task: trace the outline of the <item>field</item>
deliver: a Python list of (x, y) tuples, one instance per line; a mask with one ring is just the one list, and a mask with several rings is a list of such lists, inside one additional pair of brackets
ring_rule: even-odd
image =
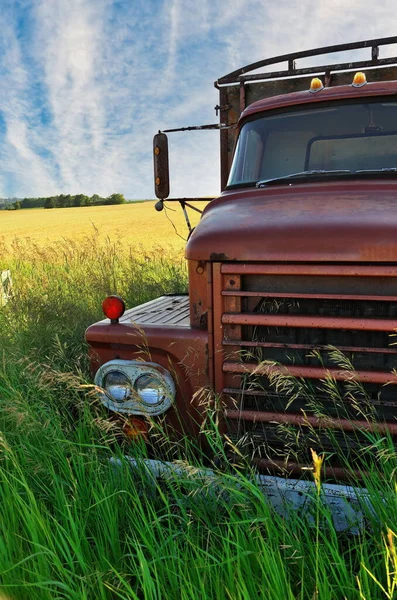
[[(86, 326), (101, 317), (100, 300), (110, 292), (122, 293), (130, 307), (164, 292), (186, 290), (187, 280), (180, 246), (167, 245), (173, 234), (167, 229), (167, 240), (160, 240), (159, 229), (165, 217), (156, 213), (151, 204), (120, 207), (0, 213), (4, 242), (0, 249), (0, 264), (12, 270), (15, 296), (0, 312), (0, 598), (15, 600), (163, 600), (250, 600), (256, 598), (266, 600), (391, 600), (397, 598), (397, 524), (396, 453), (389, 439), (374, 435), (368, 439), (367, 455), (372, 458), (365, 484), (371, 495), (372, 509), (363, 503), (363, 526), (357, 534), (335, 532), (331, 517), (321, 502), (321, 479), (318, 473), (313, 494), (315, 509), (312, 515), (296, 512), (287, 522), (272, 511), (248, 472), (230, 468), (218, 472), (216, 483), (196, 474), (203, 462), (194, 441), (182, 439), (173, 448), (174, 456), (185, 469), (183, 478), (164, 477), (156, 481), (143, 469), (133, 472), (123, 460), (124, 453), (139, 458), (146, 456), (146, 448), (138, 444), (129, 447), (120, 437), (119, 429), (100, 406), (92, 390), (83, 335)], [(226, 464), (223, 444), (218, 435), (213, 411), (210, 404), (204, 433), (221, 463)], [(171, 443), (157, 430), (159, 446)], [(115, 456), (121, 460), (118, 468), (108, 461)], [(136, 252), (135, 241), (145, 245)], [(81, 215), (88, 215), (84, 227)]]
[[(169, 208), (160, 213), (155, 210), (153, 201), (147, 201), (115, 206), (104, 206), (58, 209), (35, 209), (15, 211), (0, 211), (0, 237), (8, 243), (14, 238), (29, 238), (41, 246), (66, 238), (78, 240), (91, 235), (96, 231), (103, 238), (107, 236), (116, 241), (120, 240), (134, 246), (144, 246), (145, 250), (160, 245), (182, 251), (187, 237), (187, 229), (182, 210), (177, 203), (168, 203)], [(189, 215), (192, 225), (197, 223), (197, 212), (189, 210)], [(177, 231), (184, 239), (178, 237), (169, 218), (173, 221)], [(204, 208), (202, 202), (200, 208)]]

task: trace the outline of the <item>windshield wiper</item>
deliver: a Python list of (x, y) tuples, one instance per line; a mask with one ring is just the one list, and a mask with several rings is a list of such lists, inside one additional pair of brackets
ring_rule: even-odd
[(319, 176), (333, 174), (348, 174), (352, 172), (349, 170), (320, 170), (315, 169), (311, 170), (308, 170), (295, 173), (275, 178), (271, 178), (266, 180), (257, 181), (256, 186), (257, 188), (261, 188), (265, 187), (270, 184), (286, 181), (296, 178), (304, 178), (314, 176)]
[(355, 173), (360, 174), (367, 174), (388, 173), (397, 173), (397, 167), (384, 167), (386, 168), (374, 169), (364, 169), (355, 171)]

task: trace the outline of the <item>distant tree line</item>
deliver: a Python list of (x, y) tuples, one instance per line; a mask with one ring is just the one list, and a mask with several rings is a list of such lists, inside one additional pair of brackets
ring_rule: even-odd
[(115, 193), (107, 197), (102, 197), (97, 194), (91, 196), (87, 196), (83, 194), (72, 195), (68, 194), (67, 195), (63, 194), (48, 197), (30, 198), (26, 198), (12, 202), (6, 206), (6, 209), (15, 210), (30, 208), (44, 208), (48, 209), (53, 208), (62, 208), (88, 206), (111, 205), (123, 204), (127, 202), (123, 194)]

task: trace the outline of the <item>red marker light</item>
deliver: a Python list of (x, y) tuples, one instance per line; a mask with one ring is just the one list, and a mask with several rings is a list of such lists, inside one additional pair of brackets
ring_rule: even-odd
[(125, 304), (122, 298), (116, 295), (113, 295), (106, 297), (102, 304), (102, 309), (106, 317), (107, 317), (113, 322), (118, 322), (119, 318), (124, 314), (125, 310)]

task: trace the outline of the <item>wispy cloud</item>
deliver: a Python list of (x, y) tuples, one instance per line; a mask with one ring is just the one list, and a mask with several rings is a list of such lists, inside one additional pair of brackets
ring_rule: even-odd
[(50, 171), (45, 159), (37, 152), (36, 133), (34, 127), (36, 123), (37, 108), (31, 100), (33, 83), (28, 67), (23, 57), (23, 53), (16, 33), (16, 16), (12, 14), (7, 14), (3, 12), (0, 17), (0, 27), (2, 32), (1, 43), (1, 52), (2, 58), (0, 72), (1, 87), (3, 91), (0, 98), (0, 108), (3, 125), (1, 135), (0, 153), (2, 168), (2, 187), (1, 191), (5, 195), (10, 187), (21, 191), (21, 195), (27, 194), (32, 187), (38, 189), (50, 189), (53, 182)]
[[(215, 121), (214, 105), (218, 102), (212, 81), (227, 72), (263, 57), (316, 46), (395, 34), (394, 0), (386, 0), (378, 5), (361, 0), (305, 0), (244, 0), (161, 1), (133, 2), (124, 0), (39, 0), (33, 2), (23, 1), (2, 8), (0, 17), (1, 39), (0, 81), (3, 92), (0, 98), (0, 195), (46, 195), (59, 192), (108, 194), (119, 190), (129, 198), (152, 197), (151, 138), (156, 129)], [(172, 181), (172, 193), (176, 195), (212, 194), (218, 192), (218, 133), (176, 134), (170, 138)]]
[(103, 45), (107, 43), (104, 33), (107, 6), (105, 2), (88, 3), (83, 0), (71, 0), (67, 3), (62, 0), (49, 1), (43, 0), (38, 3), (35, 14), (36, 30), (38, 34), (36, 42), (36, 57), (42, 69), (51, 129), (53, 133), (50, 145), (50, 151), (59, 170), (59, 183), (62, 189), (73, 187), (73, 191), (88, 191), (96, 185), (100, 191), (107, 186), (107, 181), (112, 175), (114, 148), (108, 142), (106, 134), (106, 106), (109, 99), (105, 95), (107, 91), (103, 60)]

